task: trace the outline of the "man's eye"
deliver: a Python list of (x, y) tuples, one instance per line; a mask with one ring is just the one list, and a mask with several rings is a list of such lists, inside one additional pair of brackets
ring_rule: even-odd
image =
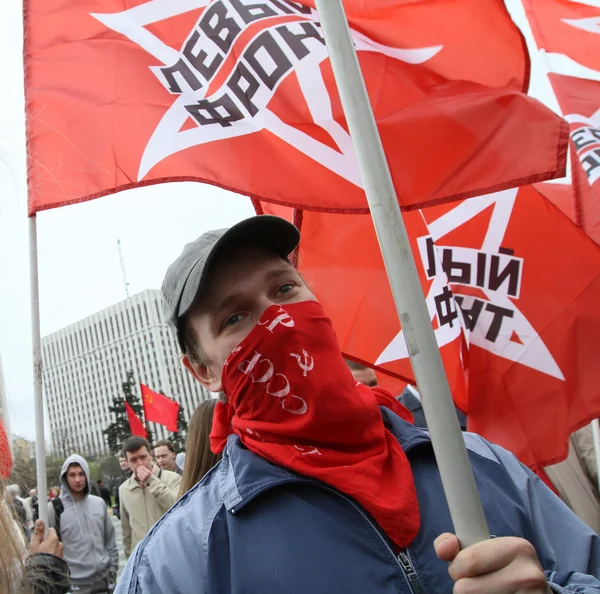
[(242, 315), (240, 314), (235, 314), (226, 319), (224, 326), (231, 326), (237, 323), (242, 319)]
[(278, 291), (280, 294), (284, 294), (288, 293), (294, 288), (294, 284), (292, 283), (286, 283), (280, 287)]

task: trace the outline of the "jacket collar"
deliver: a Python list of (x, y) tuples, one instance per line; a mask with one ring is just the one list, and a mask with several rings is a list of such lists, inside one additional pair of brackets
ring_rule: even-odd
[[(288, 482), (318, 482), (317, 480), (303, 477), (286, 468), (275, 465), (248, 450), (242, 443), (237, 435), (229, 435), (222, 461), (213, 479), (220, 481), (224, 503), (229, 512), (235, 513), (259, 494), (266, 490)], [(380, 406), (384, 423), (389, 431), (396, 437), (406, 454), (415, 447), (422, 444), (430, 444), (429, 433), (405, 421), (386, 408)]]

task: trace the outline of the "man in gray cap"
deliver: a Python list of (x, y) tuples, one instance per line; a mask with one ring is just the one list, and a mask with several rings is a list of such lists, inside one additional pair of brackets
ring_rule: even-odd
[[(263, 216), (245, 220), (231, 228), (207, 232), (194, 242), (186, 245), (181, 256), (168, 268), (162, 288), (167, 318), (174, 330), (184, 354), (183, 362), (190, 372), (212, 392), (221, 392), (220, 378), (222, 365), (227, 356), (242, 338), (238, 330), (225, 334), (214, 327), (221, 319), (216, 319), (214, 305), (218, 303), (231, 306), (246, 288), (258, 302), (254, 310), (236, 325), (249, 330), (272, 301), (264, 292), (268, 283), (275, 284), (281, 278), (291, 278), (297, 286), (300, 299), (315, 299), (286, 258), (299, 243), (299, 233), (294, 226), (277, 217)], [(248, 286), (252, 280), (267, 282), (261, 287)], [(219, 307), (220, 317), (232, 307)], [(203, 300), (197, 299), (202, 292)], [(203, 335), (202, 343), (197, 339)]]
[[(210, 231), (188, 246), (167, 271), (163, 286), (167, 317), (178, 338), (186, 368), (209, 390), (225, 394), (215, 411), (211, 439), (211, 450), (223, 453), (223, 459), (159, 521), (132, 554), (118, 587), (118, 593), (265, 593), (424, 594), (429, 592), (510, 593), (597, 593), (600, 589), (600, 540), (537, 479), (510, 454), (473, 434), (464, 436), (493, 539), (460, 551), (445, 501), (428, 434), (405, 420), (406, 410), (380, 390), (356, 382), (344, 362), (333, 330), (314, 294), (287, 258), (299, 243), (299, 230), (281, 218), (261, 216), (245, 220), (228, 230)], [(347, 287), (340, 287), (340, 303)]]

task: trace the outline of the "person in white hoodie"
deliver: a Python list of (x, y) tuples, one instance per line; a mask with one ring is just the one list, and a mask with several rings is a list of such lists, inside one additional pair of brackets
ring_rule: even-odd
[(114, 527), (108, 513), (106, 505), (100, 497), (90, 494), (90, 481), (88, 464), (81, 456), (74, 454), (64, 462), (61, 472), (61, 494), (58, 502), (50, 501), (48, 505), (49, 526), (55, 529), (64, 546), (64, 557), (70, 568), (72, 586), (70, 592), (80, 594), (91, 594), (111, 592), (115, 587), (119, 558)]

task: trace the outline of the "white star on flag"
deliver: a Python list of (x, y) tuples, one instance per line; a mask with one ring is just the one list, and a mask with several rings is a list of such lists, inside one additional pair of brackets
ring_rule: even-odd
[[(517, 307), (518, 298), (510, 298), (504, 285), (495, 290), (485, 286), (480, 288), (493, 308), (513, 311), (513, 317), (503, 317), (501, 329), (492, 341), (487, 336), (494, 319), (494, 314), (486, 309), (481, 311), (473, 331), (469, 331), (464, 315), (454, 297), (453, 306), (458, 313), (458, 323), (448, 325), (438, 319), (439, 327), (434, 331), (440, 348), (454, 341), (462, 331), (468, 344), (476, 345), (498, 356), (531, 368), (564, 381), (564, 375), (550, 352), (530, 322)], [(428, 225), (429, 234), (435, 242), (467, 222), (493, 204), (493, 211), (485, 237), (479, 251), (468, 248), (452, 248), (467, 257), (469, 251), (499, 254), (510, 219), (518, 189), (511, 189), (485, 196), (466, 200)], [(437, 257), (436, 273), (426, 298), (431, 320), (438, 316), (434, 297), (439, 295), (445, 286), (450, 287), (446, 273), (442, 271), (439, 257)], [(383, 351), (374, 364), (379, 365), (407, 358), (408, 354), (402, 330)], [(472, 305), (473, 297), (464, 296), (463, 306), (468, 308)], [(420, 241), (422, 261), (426, 262), (424, 243)], [(436, 246), (436, 254), (442, 249), (449, 246)], [(510, 340), (516, 334), (520, 342)]]
[[(319, 65), (329, 57), (323, 43), (316, 39), (308, 39), (304, 42), (311, 52), (291, 69), (287, 75), (295, 72), (314, 124), (326, 131), (337, 146), (337, 150), (281, 120), (267, 105), (276, 90), (260, 89), (259, 111), (252, 116), (239, 101), (236, 106), (245, 114), (245, 118), (229, 126), (197, 126), (182, 130), (191, 115), (185, 107), (220, 92), (223, 85), (207, 94), (211, 82), (218, 75), (219, 71), (209, 80), (204, 78), (201, 88), (194, 90), (189, 87), (183, 88), (156, 128), (146, 147), (139, 166), (138, 181), (142, 180), (155, 165), (171, 155), (188, 148), (219, 140), (242, 136), (266, 130), (312, 159), (358, 187), (362, 186), (349, 133), (333, 117), (331, 100)], [(151, 68), (156, 76), (166, 85), (161, 68), (172, 65), (184, 58), (179, 50), (167, 45), (147, 29), (148, 25), (219, 2), (230, 8), (226, 0), (177, 0), (153, 0), (119, 13), (91, 15), (109, 28), (127, 37), (154, 57), (162, 65)], [(352, 34), (357, 50), (377, 52), (411, 64), (420, 64), (430, 59), (442, 49), (442, 45), (412, 49), (402, 49), (378, 44), (353, 29)], [(309, 14), (304, 14), (287, 27), (300, 27), (302, 22), (310, 22), (320, 29), (318, 14), (312, 8)], [(264, 20), (264, 25), (260, 32), (269, 29), (275, 38), (279, 35), (275, 29), (281, 22)], [(228, 16), (237, 21), (241, 35), (247, 26), (233, 10)], [(281, 47), (292, 60), (289, 48)]]

